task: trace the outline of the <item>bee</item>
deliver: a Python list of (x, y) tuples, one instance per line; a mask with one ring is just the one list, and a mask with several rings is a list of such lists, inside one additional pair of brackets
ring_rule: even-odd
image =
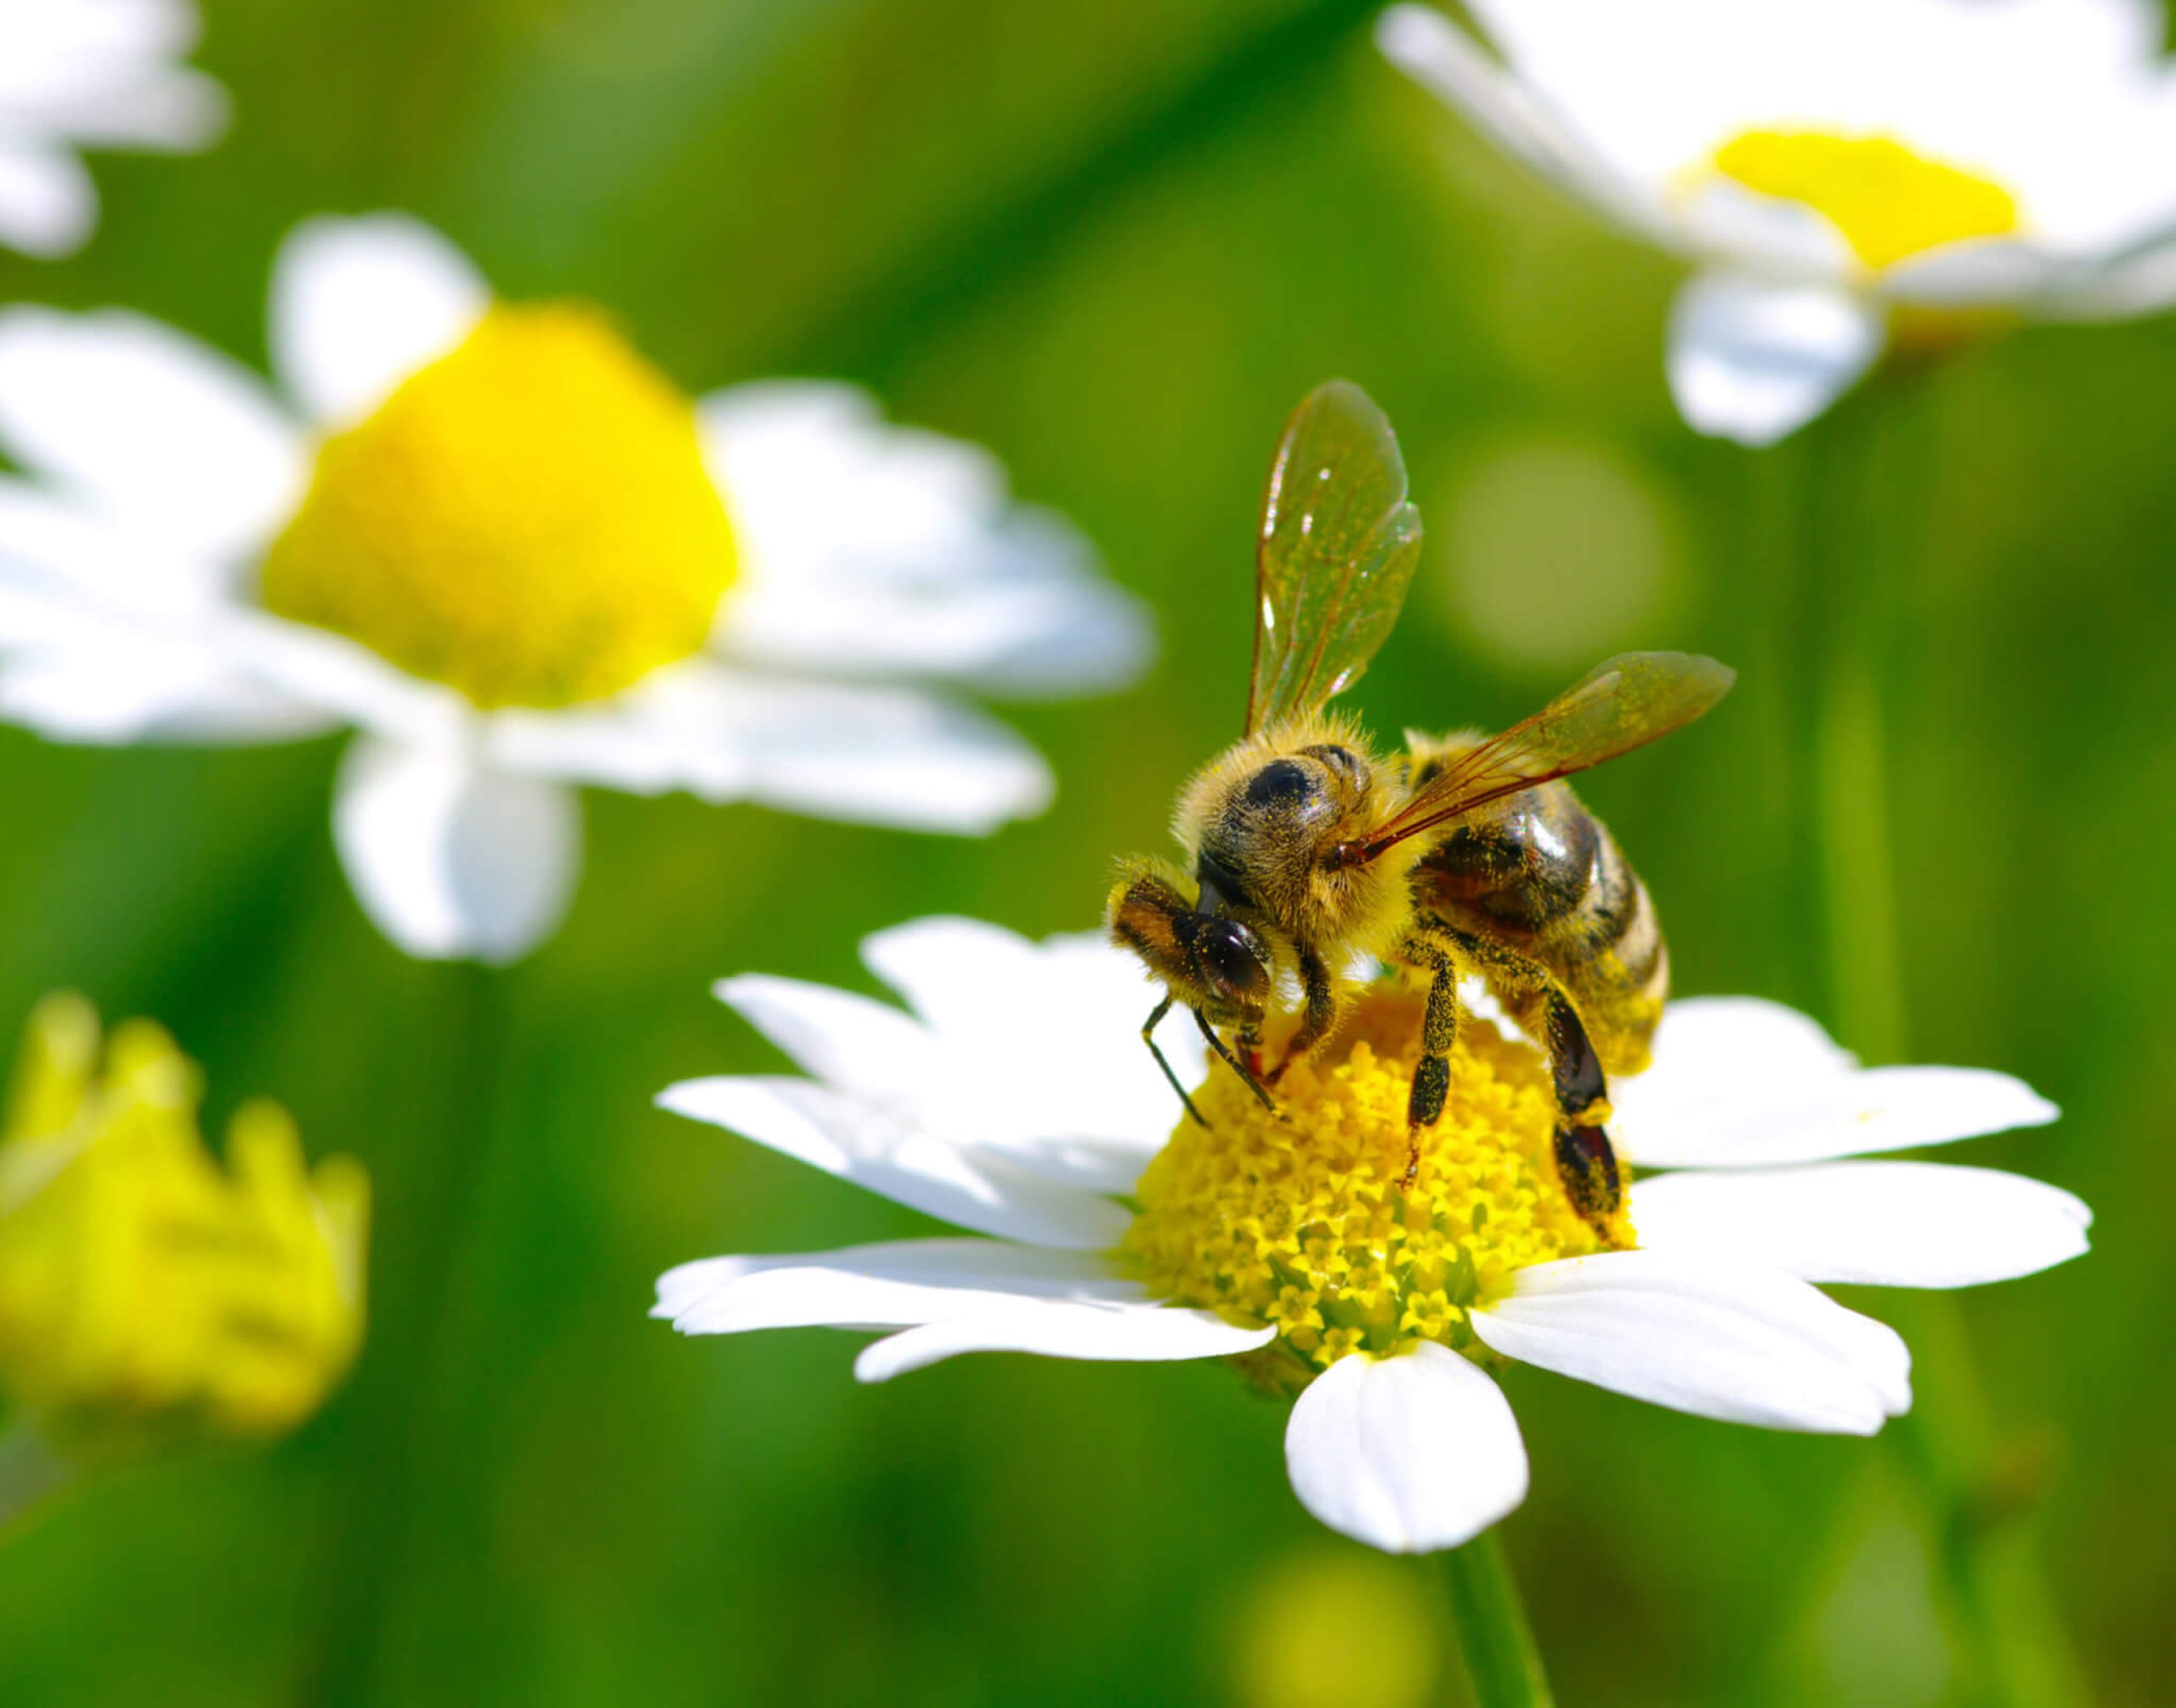
[[(1462, 1015), (1457, 981), (1476, 975), (1548, 1055), (1556, 1108), (1554, 1161), (1574, 1208), (1599, 1227), (1622, 1206), (1624, 1181), (1606, 1133), (1608, 1077), (1643, 1069), (1667, 989), (1669, 958), (1652, 901), (1615, 841), (1561, 779), (1655, 740), (1701, 716), (1728, 691), (1735, 673), (1711, 659), (1672, 652), (1624, 654), (1601, 665), (1538, 712), (1497, 735), (1407, 736), (1403, 750), (1380, 755), (1355, 721), (1327, 708), (1358, 679), (1396, 622), (1420, 554), (1422, 530), (1390, 422), (1358, 387), (1333, 380), (1308, 395), (1287, 424), (1268, 481), (1258, 539), (1255, 646), (1244, 735), (1185, 784), (1174, 819), (1187, 864), (1128, 859), (1108, 900), (1106, 929), (1164, 988), (1142, 1034), (1192, 1118), (1203, 1118), (1154, 1040), (1174, 1004), (1184, 1004), (1212, 1050), (1273, 1111), (1275, 1087), (1294, 1062), (1328, 1038), (1379, 963), (1402, 965), (1426, 979), (1420, 1049), (1408, 1104), (1408, 1185), (1418, 1174), (1420, 1133), (1442, 1116)], [(1276, 1066), (1262, 1072), (1263, 1027), (1297, 991), (1297, 1023)]]

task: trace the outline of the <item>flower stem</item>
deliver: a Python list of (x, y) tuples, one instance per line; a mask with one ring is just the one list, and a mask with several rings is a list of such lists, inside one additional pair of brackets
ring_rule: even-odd
[(382, 1109), (371, 1153), (376, 1205), (371, 1326), (352, 1391), (339, 1409), (343, 1513), (328, 1553), (329, 1585), (308, 1698), (326, 1705), (360, 1704), (382, 1694), (377, 1663), (434, 1472), (436, 1391), (445, 1377), (450, 1324), (460, 1316), (454, 1289), (476, 1215), (505, 1057), (505, 975), (467, 963), (418, 968), (421, 1035), (408, 1038), (423, 1107)]
[(1436, 1555), (1448, 1592), (1451, 1613), (1475, 1700), (1482, 1708), (1549, 1708), (1553, 1700), (1514, 1579), (1495, 1531), (1491, 1530), (1464, 1547)]
[[(1899, 1061), (1907, 1049), (1907, 1021), (1892, 862), (1887, 745), (1881, 691), (1884, 655), (1896, 638), (1893, 597), (1918, 571), (1926, 540), (1897, 532), (1900, 519), (1924, 517), (1919, 497), (1936, 484), (1930, 387), (1921, 381), (1849, 401), (1807, 433), (1813, 464), (1807, 563), (1816, 607), (1825, 614), (1814, 742), (1831, 990), (1840, 1040), (1875, 1064)], [(1893, 1427), (1934, 1529), (1944, 1601), (1962, 1675), (1975, 1701), (2051, 1708), (2083, 1700), (2044, 1570), (2015, 1524), (1989, 1524), (1985, 1491), (1997, 1458), (1964, 1317), (1952, 1297), (1934, 1292), (1907, 1304), (1918, 1357), (1916, 1408)]]
[(56, 1451), (27, 1415), (20, 1415), (0, 1430), (0, 1537), (3, 1537), (34, 1511), (41, 1507), (72, 1479), (76, 1468)]

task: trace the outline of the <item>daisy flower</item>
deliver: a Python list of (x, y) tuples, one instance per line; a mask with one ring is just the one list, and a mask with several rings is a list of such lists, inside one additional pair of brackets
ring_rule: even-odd
[(352, 727), (332, 816), (339, 853), (362, 905), (393, 942), (416, 956), (511, 960), (545, 937), (562, 914), (581, 857), (576, 783), (738, 800), (904, 828), (979, 834), (1047, 802), (1048, 769), (1017, 734), (955, 697), (954, 688), (1054, 696), (1116, 685), (1143, 660), (1148, 625), (1134, 601), (1100, 579), (1081, 538), (1052, 514), (1012, 504), (996, 461), (974, 446), (886, 424), (864, 394), (840, 384), (767, 382), (689, 400), (588, 306), (502, 303), (446, 240), (407, 218), (312, 220), (285, 244), (273, 276), (270, 340), (278, 390), (202, 346), (134, 314), (0, 310), (0, 444), (30, 475), (0, 478), (0, 716), (70, 742), (268, 741)]
[[(966, 1233), (802, 1255), (711, 1257), (665, 1274), (654, 1313), (691, 1335), (816, 1325), (887, 1331), (858, 1355), (856, 1374), (876, 1382), (966, 1352), (1006, 1350), (1088, 1360), (1229, 1359), (1267, 1392), (1295, 1396), (1285, 1444), (1291, 1485), (1306, 1508), (1332, 1529), (1388, 1551), (1458, 1547), (1515, 1508), (1528, 1487), (1527, 1456), (1496, 1371), (1521, 1361), (1699, 1416), (1782, 1429), (1869, 1434), (1909, 1406), (1908, 1353), (1893, 1331), (1826, 1298), (1816, 1282), (1951, 1288), (2026, 1275), (2083, 1253), (2089, 1213), (2071, 1194), (2006, 1172), (1861, 1157), (2048, 1122), (2056, 1110), (2009, 1076), (1934, 1066), (1862, 1069), (1802, 1015), (1752, 998), (1680, 1001), (1661, 1022), (1651, 1071), (1620, 1087), (1612, 1133), (1638, 1169), (1626, 1224), (1605, 1241), (1570, 1208), (1550, 1157), (1554, 1113), (1543, 1059), (1499, 1018), (1465, 1028), (1445, 1117), (1428, 1134), (1416, 1183), (1404, 1190), (1407, 1101), (1422, 1002), (1402, 983), (1375, 986), (1333, 1045), (1298, 1063), (1278, 1088), (1287, 1120), (1266, 1114), (1230, 1072), (1168, 1043), (1208, 1123), (1182, 1121), (1137, 1036), (1146, 994), (1137, 963), (1093, 936), (1032, 942), (983, 923), (937, 918), (881, 933), (864, 946), (869, 966), (910, 1006), (760, 975), (724, 981), (717, 993), (812, 1076), (700, 1078), (669, 1088), (661, 1106), (732, 1130), (960, 1227)], [(1051, 1081), (1048, 1042), (1067, 1040), (1062, 1085)]]
[(191, 1436), (261, 1437), (282, 1433), (312, 1415), (351, 1365), (362, 1338), (368, 1181), (358, 1163), (337, 1157), (306, 1169), (293, 1122), (275, 1105), (246, 1104), (233, 1117), (224, 1171), (207, 1154), (196, 1117), (201, 1077), (162, 1030), (144, 1021), (126, 1023), (102, 1046), (97, 1015), (80, 997), (50, 997), (34, 1014), (0, 1134), (0, 1392), (37, 1419), (38, 1432), (63, 1453), (96, 1457)]
[(2176, 75), (2161, 53), (2162, 10), (2143, 0), (1470, 0), (1493, 54), (1436, 10), (1400, 3), (1381, 19), (1377, 37), (1387, 56), (1513, 153), (1627, 232), (1694, 263), (1669, 326), (1668, 376), (1681, 413), (1697, 430), (1755, 444), (1773, 442), (1819, 414), (1893, 342), (1937, 342), (2002, 318), (2093, 320), (2150, 313), (2176, 301)]
[(0, 242), (40, 257), (65, 256), (84, 243), (97, 221), (98, 195), (88, 172), (71, 150), (76, 145), (187, 151), (209, 144), (225, 125), (226, 103), (219, 87), (180, 62), (199, 34), (196, 15), (188, 0), (0, 0)]

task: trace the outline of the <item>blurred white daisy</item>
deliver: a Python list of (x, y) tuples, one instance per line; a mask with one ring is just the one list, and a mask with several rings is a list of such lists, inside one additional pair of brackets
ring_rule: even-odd
[(1477, 0), (1470, 1), (1495, 55), (1440, 13), (1411, 3), (1391, 7), (1377, 33), (1387, 55), (1515, 154), (1627, 231), (1695, 263), (1669, 326), (1669, 376), (1680, 410), (1696, 429), (1752, 444), (1772, 442), (1819, 414), (1896, 340), (1942, 338), (1990, 316), (2098, 320), (2151, 312), (2176, 301), (2176, 72), (2162, 54), (2162, 12), (2146, 0)]
[(73, 151), (76, 147), (189, 150), (209, 144), (224, 127), (226, 102), (218, 85), (179, 62), (196, 43), (199, 24), (190, 0), (0, 0), (0, 242), (39, 257), (66, 256), (84, 243), (96, 223), (99, 201), (91, 178)]
[[(813, 1076), (707, 1078), (672, 1086), (659, 1100), (964, 1228), (968, 1233), (802, 1255), (710, 1258), (664, 1275), (654, 1313), (688, 1334), (818, 1325), (890, 1331), (860, 1351), (856, 1373), (875, 1382), (970, 1350), (1012, 1350), (1096, 1360), (1231, 1357), (1267, 1389), (1296, 1394), (1286, 1438), (1289, 1479), (1306, 1507), (1333, 1529), (1386, 1550), (1459, 1546), (1515, 1508), (1527, 1489), (1527, 1457), (1495, 1370), (1522, 1361), (1700, 1416), (1782, 1429), (1869, 1434), (1909, 1406), (1908, 1353), (1888, 1327), (1830, 1301), (1814, 1282), (1952, 1287), (2023, 1275), (2084, 1252), (2089, 1212), (2069, 1193), (2009, 1173), (1908, 1161), (1844, 1160), (2051, 1121), (2055, 1109), (2006, 1075), (1941, 1067), (1862, 1068), (1806, 1017), (1751, 998), (1681, 1001), (1664, 1017), (1649, 1072), (1621, 1086), (1612, 1132), (1636, 1165), (1628, 1234), (1607, 1251), (1566, 1202), (1549, 1157), (1554, 1109), (1537, 1053), (1484, 1021), (1460, 1043), (1448, 1107), (1407, 1191), (1405, 1111), (1420, 999), (1398, 985), (1378, 987), (1330, 1050), (1297, 1065), (1279, 1088), (1289, 1123), (1267, 1116), (1221, 1067), (1198, 1094), (1210, 1124), (1183, 1123), (1136, 1034), (1148, 1001), (1136, 963), (1091, 936), (1034, 943), (983, 923), (929, 919), (869, 939), (866, 961), (911, 1007), (767, 976), (724, 981), (717, 993)], [(1175, 1028), (1169, 1046), (1190, 1085), (1203, 1072)]]
[(1148, 624), (1135, 602), (1100, 578), (1084, 540), (1057, 517), (1012, 503), (1001, 467), (979, 448), (887, 424), (863, 393), (839, 384), (767, 382), (688, 400), (589, 307), (504, 304), (444, 239), (405, 218), (313, 220), (287, 240), (273, 277), (270, 344), (280, 390), (163, 325), (122, 311), (0, 310), (0, 444), (30, 475), (0, 478), (0, 716), (71, 742), (258, 741), (354, 727), (333, 811), (337, 846), (360, 900), (390, 938), (414, 955), (512, 959), (556, 925), (580, 863), (576, 783), (737, 800), (911, 829), (978, 834), (1046, 804), (1048, 768), (1014, 732), (959, 700), (955, 688), (1055, 696), (1119, 684), (1148, 653)]

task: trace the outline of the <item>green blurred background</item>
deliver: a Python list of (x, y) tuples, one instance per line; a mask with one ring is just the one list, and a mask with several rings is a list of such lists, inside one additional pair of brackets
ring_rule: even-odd
[[(210, 1072), (214, 1117), (257, 1092), (289, 1103), (313, 1151), (362, 1157), (379, 1182), (372, 1275), (382, 1332), (325, 1414), (275, 1451), (176, 1460), (97, 1485), (0, 1549), (0, 1702), (1251, 1703), (1335, 1657), (1359, 1705), (1371, 1666), (1426, 1687), (1442, 1623), (1424, 1569), (1340, 1544), (1300, 1512), (1281, 1472), (1282, 1411), (1222, 1370), (968, 1358), (874, 1390), (851, 1383), (851, 1340), (823, 1331), (685, 1342), (643, 1316), (658, 1270), (714, 1251), (804, 1249), (929, 1230), (917, 1216), (649, 1105), (668, 1081), (777, 1060), (706, 988), (751, 968), (868, 987), (857, 940), (907, 916), (964, 911), (1039, 933), (1090, 925), (1113, 854), (1157, 846), (1181, 775), (1236, 729), (1248, 641), (1250, 528), (1284, 413), (1326, 375), (1363, 382), (1398, 423), (1431, 538), (1409, 614), (1357, 699), (1379, 727), (1509, 721), (1613, 649), (1692, 647), (1739, 665), (1737, 693), (1700, 729), (1594, 778), (1590, 790), (1661, 900), (1682, 992), (1751, 992), (1799, 1004), (1859, 1043), (1825, 911), (1819, 683), (1839, 634), (1874, 660), (1889, 784), (1854, 822), (1889, 820), (1909, 1056), (2013, 1070), (2064, 1106), (2060, 1125), (1959, 1152), (2067, 1185), (2100, 1213), (2092, 1258), (1955, 1302), (1867, 1295), (1920, 1351), (1922, 1414), (1873, 1443), (1785, 1437), (1688, 1419), (1523, 1371), (1509, 1378), (1536, 1464), (1533, 1495), (1504, 1532), (1567, 1701), (1930, 1703), (1985, 1696), (1942, 1558), (1969, 1556), (1996, 1608), (2053, 1606), (2006, 1632), (2037, 1657), (1994, 1696), (2150, 1704), (2176, 1694), (2166, 1626), (2176, 1547), (2165, 1347), (2176, 1287), (2160, 1205), (2176, 1198), (2165, 1080), (2176, 1013), (2176, 746), (2173, 321), (2027, 333), (1863, 393), (1800, 439), (1765, 455), (1695, 438), (1665, 397), (1659, 341), (1674, 273), (1538, 188), (1374, 57), (1361, 4), (1121, 0), (1074, 8), (956, 0), (210, 0), (202, 63), (235, 97), (232, 133), (202, 160), (96, 159), (107, 215), (87, 253), (62, 266), (0, 257), (0, 298), (136, 305), (261, 364), (266, 268), (281, 234), (310, 212), (405, 207), (442, 226), (509, 295), (594, 297), (693, 391), (780, 372), (864, 381), (898, 416), (992, 445), (1025, 495), (1074, 516), (1160, 617), (1162, 662), (1130, 695), (1017, 711), (1062, 779), (1046, 817), (972, 844), (593, 793), (589, 867), (570, 925), (472, 1016), (477, 974), (405, 962), (363, 920), (336, 868), (326, 827), (334, 744), (233, 752), (66, 750), (0, 729), (0, 1027), (60, 984), (166, 1021)], [(423, 1201), (463, 1191), (473, 1213), (445, 1222)], [(1873, 591), (1839, 607), (1838, 565)]]

